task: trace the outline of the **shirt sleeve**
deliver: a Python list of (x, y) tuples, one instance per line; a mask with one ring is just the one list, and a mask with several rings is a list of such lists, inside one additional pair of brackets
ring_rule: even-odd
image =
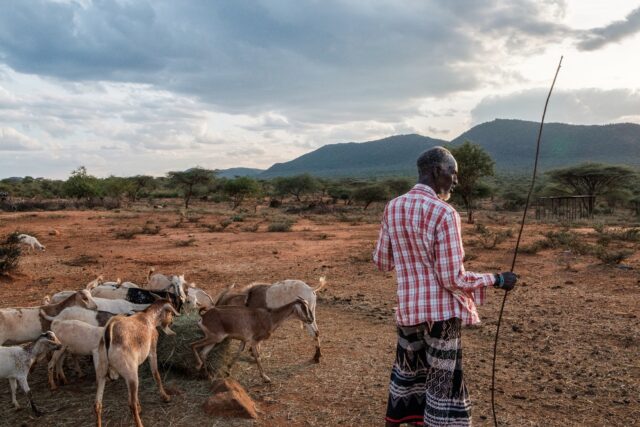
[(484, 300), (484, 288), (493, 284), (494, 280), (493, 274), (480, 274), (466, 271), (463, 264), (464, 256), (464, 252), (461, 234), (461, 228), (459, 215), (454, 211), (446, 213), (443, 218), (436, 231), (435, 252), (435, 259), (436, 273), (440, 284), (445, 288), (452, 292), (464, 292), (473, 298), (476, 303), (482, 304)]
[(380, 271), (390, 271), (394, 268), (394, 264), (391, 241), (389, 234), (388, 223), (387, 219), (388, 205), (385, 207), (379, 235), (373, 255), (373, 261)]

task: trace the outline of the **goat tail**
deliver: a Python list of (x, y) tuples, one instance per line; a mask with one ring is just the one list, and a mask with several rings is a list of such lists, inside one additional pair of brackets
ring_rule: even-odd
[(105, 356), (108, 361), (108, 352), (112, 342), (113, 330), (114, 324), (114, 320), (120, 316), (114, 316), (108, 320), (105, 326), (103, 340), (104, 340), (105, 350)]
[(154, 267), (150, 267), (147, 274), (147, 283), (149, 283), (151, 276), (155, 271), (155, 269)]
[(326, 283), (326, 278), (325, 276), (321, 276), (319, 279), (319, 285), (318, 287), (313, 289), (314, 292), (316, 293), (323, 289), (325, 287)]

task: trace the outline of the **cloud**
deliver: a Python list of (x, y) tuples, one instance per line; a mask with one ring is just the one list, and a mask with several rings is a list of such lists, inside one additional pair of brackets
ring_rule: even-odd
[(38, 142), (10, 127), (0, 127), (0, 151), (32, 151), (39, 150), (42, 148)]
[[(640, 91), (627, 89), (602, 90), (593, 88), (568, 91), (555, 91), (550, 101), (545, 122), (560, 122), (576, 124), (601, 124), (628, 121), (638, 114), (640, 110)], [(477, 124), (497, 118), (506, 118), (539, 121), (541, 117), (548, 89), (533, 89), (502, 96), (495, 96), (484, 98), (471, 112), (473, 124)]]
[(586, 31), (580, 36), (580, 40), (577, 44), (578, 49), (589, 51), (596, 50), (608, 44), (618, 42), (625, 38), (634, 35), (640, 31), (640, 6), (629, 13), (623, 20), (615, 21), (603, 27), (596, 28)]
[[(77, 82), (130, 82), (197, 98), (220, 111), (256, 115), (273, 110), (290, 121), (310, 121), (333, 122), (370, 119), (397, 120), (412, 106), (410, 100), (477, 88), (494, 73), (484, 65), (497, 55), (496, 44), (507, 51), (500, 54), (540, 48), (549, 41), (560, 39), (567, 30), (554, 22), (565, 6), (563, 2), (515, 0), (506, 4), (498, 0), (459, 2), (378, 0), (372, 2), (269, 0), (246, 2), (176, 2), (169, 0), (127, 2), (100, 0), (89, 2), (55, 2), (41, 0), (30, 2), (14, 2), (0, 14), (0, 58), (17, 72), (53, 77), (73, 84)], [(276, 122), (263, 125), (285, 126)]]

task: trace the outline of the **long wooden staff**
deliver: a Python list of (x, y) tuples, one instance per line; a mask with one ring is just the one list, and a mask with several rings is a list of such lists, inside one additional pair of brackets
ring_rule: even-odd
[[(530, 188), (527, 197), (515, 249), (510, 271), (513, 272), (515, 267), (520, 242), (530, 201), (533, 191), (535, 183), (540, 149), (540, 144), (544, 121), (550, 97), (554, 87), (556, 79), (561, 67), (563, 57), (561, 56), (554, 78), (545, 103), (537, 139), (535, 159), (532, 178)], [(500, 329), (505, 304), (508, 292), (505, 290), (500, 310), (494, 344), (492, 370), (491, 395), (491, 401), (494, 424), (497, 427), (498, 425), (495, 408), (495, 378), (496, 364), (497, 348)]]

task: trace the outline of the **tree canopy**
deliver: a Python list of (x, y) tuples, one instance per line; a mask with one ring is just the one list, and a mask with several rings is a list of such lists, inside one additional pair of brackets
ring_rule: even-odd
[(185, 203), (185, 209), (188, 209), (191, 198), (197, 191), (201, 187), (205, 187), (213, 181), (215, 174), (216, 173), (212, 170), (197, 167), (182, 171), (173, 171), (166, 173), (171, 185), (175, 186), (181, 189)]
[(454, 193), (459, 195), (467, 211), (469, 224), (474, 222), (473, 216), (475, 209), (475, 202), (477, 198), (487, 195), (487, 186), (481, 183), (481, 178), (494, 175), (494, 162), (491, 157), (480, 145), (465, 141), (461, 146), (449, 148), (458, 163), (458, 184), (455, 188)]

